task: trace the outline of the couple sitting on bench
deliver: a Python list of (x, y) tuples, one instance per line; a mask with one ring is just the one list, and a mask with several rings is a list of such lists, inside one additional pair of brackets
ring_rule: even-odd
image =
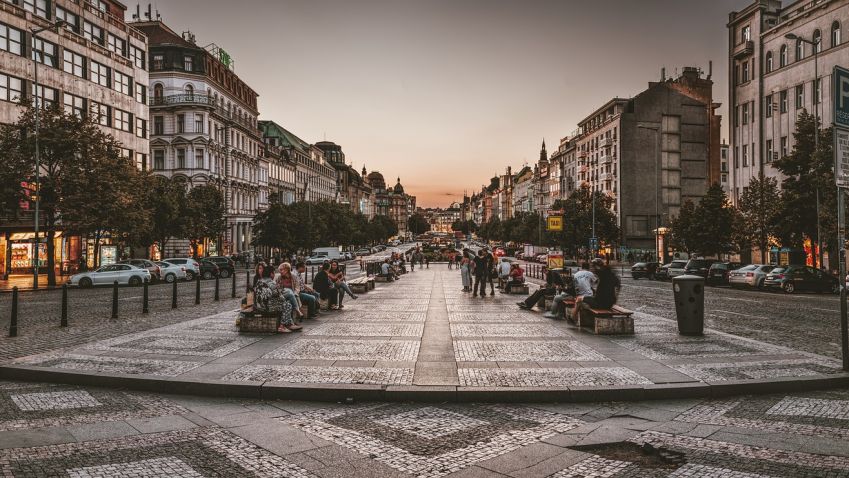
[[(607, 266), (601, 258), (597, 258), (592, 261), (592, 265), (583, 262), (581, 270), (574, 274), (573, 278), (575, 297), (575, 303), (571, 319), (575, 324), (580, 324), (579, 316), (583, 306), (592, 310), (601, 309), (609, 309), (615, 305), (620, 284), (620, 280), (608, 265)], [(555, 297), (552, 310), (547, 317), (552, 318), (558, 318), (567, 311), (559, 310), (563, 303), (569, 298), (561, 296)]]

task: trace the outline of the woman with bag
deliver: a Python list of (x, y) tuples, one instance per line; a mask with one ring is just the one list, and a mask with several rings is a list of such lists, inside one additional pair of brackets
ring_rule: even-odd
[(292, 305), (294, 315), (298, 318), (302, 318), (300, 299), (294, 290), (294, 280), (292, 276), (291, 266), (289, 263), (283, 262), (279, 267), (277, 276), (275, 281), (283, 297)]
[(338, 302), (341, 309), (342, 307), (342, 299), (346, 292), (353, 300), (358, 298), (353, 292), (345, 280), (345, 274), (341, 269), (337, 261), (332, 261), (331, 266), (328, 272), (328, 277), (338, 291), (340, 296)]
[(279, 314), (278, 333), (290, 333), (293, 331), (302, 330), (301, 326), (294, 324), (291, 313), (287, 313), (285, 305), (287, 301), (273, 279), (274, 271), (271, 267), (264, 269), (262, 278), (257, 281), (254, 287), (255, 311), (264, 314)]

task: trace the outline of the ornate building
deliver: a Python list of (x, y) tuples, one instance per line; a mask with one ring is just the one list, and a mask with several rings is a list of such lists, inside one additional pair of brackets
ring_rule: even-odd
[(340, 146), (332, 142), (322, 141), (314, 145), (322, 150), (327, 161), (336, 171), (338, 198), (339, 202), (348, 205), (355, 212), (361, 213), (369, 218), (373, 217), (374, 213), (372, 188), (363, 177), (351, 166), (345, 163), (345, 155)]
[(376, 171), (366, 174), (366, 168), (364, 167), (362, 173), (373, 190), (375, 207), (374, 214), (388, 217), (393, 220), (397, 226), (399, 232), (398, 236), (407, 236), (408, 232), (408, 219), (413, 214), (416, 209), (416, 198), (406, 194), (398, 177), (396, 184), (393, 188), (387, 188), (384, 177), (380, 172)]
[(295, 164), (295, 176), (294, 180), (295, 196), (294, 201), (309, 201), (336, 200), (337, 196), (336, 171), (325, 159), (323, 151), (316, 146), (308, 143), (273, 121), (260, 121), (259, 125), (263, 133), (265, 144), (280, 147), (282, 156), (287, 160)]

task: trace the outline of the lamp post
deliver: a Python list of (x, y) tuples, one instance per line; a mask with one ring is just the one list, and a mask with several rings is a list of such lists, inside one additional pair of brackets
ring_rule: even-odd
[[(307, 201), (306, 198), (309, 186), (311, 181), (321, 176), (316, 174), (306, 177), (304, 181), (304, 191), (302, 197), (302, 201), (307, 202), (308, 206), (308, 220), (309, 224), (308, 227), (311, 234), (312, 231), (312, 220), (311, 205), (312, 201)], [(310, 233), (310, 242), (312, 241), (312, 237)]]
[(37, 35), (44, 31), (61, 28), (65, 23), (62, 19), (47, 27), (37, 28), (30, 29), (31, 35), (31, 46), (32, 48), (31, 57), (33, 64), (35, 111), (34, 137), (35, 149), (35, 194), (36, 196), (34, 214), (34, 237), (33, 260), (33, 288), (38, 290), (39, 270), (39, 255), (40, 243), (39, 236), (40, 190), (40, 155), (39, 132), (40, 114), (38, 69), (39, 55), (43, 61), (44, 56), (43, 51), (36, 48)]
[(661, 224), (660, 226), (659, 198), (660, 194), (659, 167), (660, 159), (659, 155), (660, 131), (660, 126), (643, 123), (638, 123), (637, 127), (639, 128), (653, 131), (655, 135), (655, 189), (655, 217), (656, 221), (655, 228), (655, 245), (658, 262), (664, 262), (665, 258), (665, 251), (660, 251), (658, 250), (660, 230)]
[[(812, 45), (814, 54), (814, 80), (813, 87), (818, 95), (822, 94), (819, 87), (818, 68), (818, 62), (819, 46), (821, 39), (814, 38), (813, 40), (808, 40), (793, 33), (789, 33), (785, 35), (785, 39), (794, 40), (806, 44)], [(817, 253), (815, 257), (816, 264), (820, 269), (822, 266), (823, 258), (821, 232), (820, 209), (820, 190), (818, 184), (815, 191), (816, 195), (816, 217), (817, 239)], [(812, 94), (815, 110), (814, 119), (815, 133), (814, 131), (815, 148), (814, 155), (819, 151), (819, 105), (820, 101), (818, 97)]]

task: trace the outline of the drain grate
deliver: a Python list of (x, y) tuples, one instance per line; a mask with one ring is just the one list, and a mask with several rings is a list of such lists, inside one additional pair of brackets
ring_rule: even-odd
[(606, 443), (589, 445), (580, 445), (568, 447), (571, 449), (597, 455), (606, 459), (633, 463), (643, 469), (660, 469), (675, 470), (686, 464), (686, 454), (660, 447), (656, 447), (648, 443), (641, 446), (635, 443), (625, 441), (621, 442)]

